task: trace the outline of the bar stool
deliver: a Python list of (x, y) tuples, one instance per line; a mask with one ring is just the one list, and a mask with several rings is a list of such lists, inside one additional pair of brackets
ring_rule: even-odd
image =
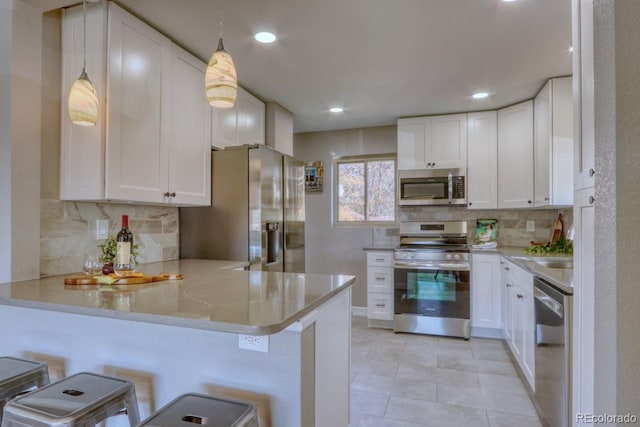
[(4, 407), (4, 416), (1, 427), (86, 427), (93, 426), (109, 417), (125, 411), (128, 416), (130, 425), (135, 426), (140, 420), (133, 382), (115, 378), (85, 372), (76, 374), (12, 400)]
[(47, 364), (27, 360), (10, 357), (0, 357), (0, 422), (2, 419), (2, 411), (7, 402), (18, 395), (43, 386), (49, 384), (49, 378)]
[(137, 427), (177, 427), (182, 426), (189, 427), (205, 424), (209, 427), (259, 427), (255, 405), (242, 402), (233, 401), (200, 394), (188, 393), (178, 397), (153, 414)]

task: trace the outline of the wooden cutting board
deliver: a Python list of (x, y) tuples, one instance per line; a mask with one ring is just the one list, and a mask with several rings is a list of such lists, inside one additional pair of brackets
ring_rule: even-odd
[[(131, 285), (142, 284), (161, 281), (172, 280), (182, 280), (183, 276), (179, 274), (163, 273), (159, 275), (149, 276), (145, 275), (141, 276), (126, 277), (118, 278), (119, 279), (111, 284), (113, 285)], [(72, 276), (64, 278), (64, 284), (70, 286), (71, 286), (101, 285), (95, 277), (83, 276)]]
[(552, 229), (549, 242), (550, 244), (554, 243), (560, 239), (563, 234), (564, 229), (563, 231), (564, 226), (562, 216), (562, 214), (558, 214), (558, 217), (554, 223)]

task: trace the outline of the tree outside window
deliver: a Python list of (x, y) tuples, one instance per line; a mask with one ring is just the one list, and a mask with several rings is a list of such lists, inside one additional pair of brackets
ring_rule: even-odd
[(341, 159), (336, 162), (336, 223), (352, 225), (370, 223), (395, 223), (395, 201), (396, 163), (394, 158), (390, 156), (383, 157), (355, 158)]

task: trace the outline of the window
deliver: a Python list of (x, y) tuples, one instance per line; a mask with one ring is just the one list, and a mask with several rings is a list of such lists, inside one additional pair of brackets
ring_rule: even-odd
[(374, 223), (395, 223), (395, 200), (396, 164), (395, 157), (391, 155), (353, 158), (353, 157), (337, 159), (335, 170), (335, 223), (345, 225), (367, 224)]

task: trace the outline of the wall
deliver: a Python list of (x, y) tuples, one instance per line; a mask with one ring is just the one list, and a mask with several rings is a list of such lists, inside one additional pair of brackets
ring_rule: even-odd
[(0, 241), (0, 283), (11, 281), (11, 181), (11, 140), (11, 78), (12, 34), (12, 0), (0, 0), (0, 129), (3, 129), (0, 133), (0, 236), (4, 236)]
[(134, 243), (140, 245), (138, 263), (175, 259), (179, 257), (178, 209), (173, 207), (159, 207), (102, 203), (60, 201), (58, 197), (59, 191), (60, 123), (62, 112), (65, 116), (61, 118), (66, 120), (66, 111), (61, 112), (61, 78), (60, 13), (51, 11), (43, 16), (43, 59), (42, 76), (44, 83), (42, 94), (42, 111), (41, 154), (42, 158), (40, 186), (39, 190), (41, 207), (39, 211), (40, 237), (34, 240), (39, 243), (40, 253), (39, 267), (41, 275), (65, 274), (80, 271), (84, 254), (99, 252), (97, 246), (101, 241), (95, 240), (95, 223), (97, 219), (108, 219), (110, 233), (116, 233), (120, 228), (121, 214), (128, 214), (130, 218), (129, 226), (134, 235)]
[[(305, 161), (324, 160), (325, 183), (323, 193), (306, 193), (306, 271), (312, 273), (339, 273), (355, 275), (357, 280), (353, 290), (353, 306), (367, 306), (366, 291), (366, 255), (362, 249), (376, 245), (396, 245), (398, 241), (398, 226), (385, 228), (365, 227), (332, 227), (332, 162), (337, 157), (353, 155), (396, 153), (397, 126), (380, 127), (324, 132), (294, 134), (294, 156)], [(531, 240), (548, 242), (551, 228), (559, 212), (563, 213), (566, 229), (572, 222), (572, 209), (524, 210), (490, 210), (484, 211), (468, 210), (463, 207), (404, 207), (399, 209), (398, 220), (468, 220), (469, 238), (473, 236), (476, 218), (490, 218), (499, 220), (498, 243), (502, 246), (528, 246)], [(526, 220), (535, 220), (536, 231), (532, 233), (526, 231)]]
[(307, 193), (305, 199), (306, 205), (305, 209), (306, 223), (305, 235), (306, 255), (306, 271), (310, 273), (339, 273), (355, 275), (357, 279), (353, 289), (352, 305), (357, 306), (366, 306), (366, 255), (362, 248), (372, 246), (374, 230), (372, 227), (333, 227), (331, 222), (332, 212), (331, 183), (332, 163), (335, 158), (345, 156), (386, 153), (394, 153), (396, 149), (396, 126), (391, 126), (323, 132), (301, 133), (294, 135), (294, 157), (307, 161), (323, 161), (325, 178), (323, 191), (318, 193)]

